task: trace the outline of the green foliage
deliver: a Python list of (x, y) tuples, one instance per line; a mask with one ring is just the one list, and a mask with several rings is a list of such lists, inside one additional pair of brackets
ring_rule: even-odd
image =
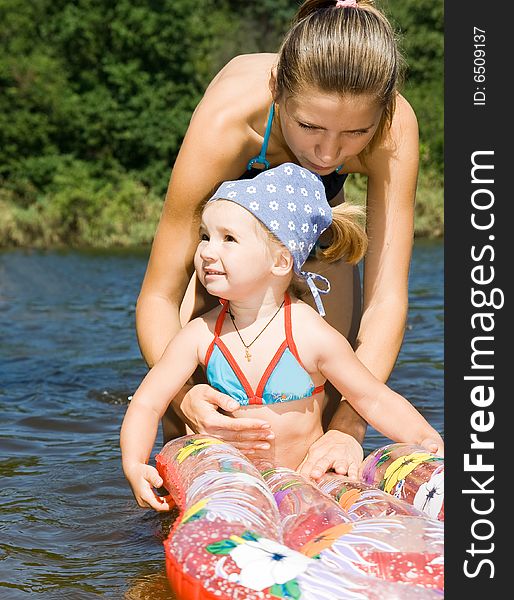
[(407, 61), (406, 83), (403, 92), (415, 110), (419, 122), (421, 153), (421, 168), (443, 172), (444, 146), (443, 113), (444, 109), (444, 8), (442, 0), (434, 2), (429, 0), (382, 0), (381, 5), (399, 33), (401, 49)]
[(219, 11), (214, 0), (199, 3), (192, 0), (147, 0), (136, 5), (130, 0), (121, 0), (115, 3), (105, 0), (79, 0), (73, 3), (42, 0), (36, 3), (21, 3), (11, 0), (2, 0), (0, 33), (2, 56), (0, 68), (0, 83), (3, 91), (0, 102), (0, 152), (1, 176), (6, 180), (19, 173), (24, 158), (45, 154), (64, 153), (89, 162), (98, 162), (103, 168), (121, 167), (162, 193), (166, 187), (170, 167), (175, 158), (191, 114), (208, 82), (210, 71), (209, 53), (214, 39), (222, 34), (221, 18), (205, 19), (205, 13), (215, 18)]
[(34, 169), (51, 177), (46, 186), (45, 194), (37, 194), (28, 182), (25, 189), (34, 201), (22, 203), (18, 201), (21, 190), (12, 191), (6, 188), (0, 191), (0, 239), (4, 245), (48, 247), (59, 246), (126, 246), (147, 244), (154, 234), (162, 206), (161, 199), (127, 174), (110, 172), (105, 179), (99, 178), (88, 163), (63, 155), (43, 158)]
[[(415, 209), (415, 238), (438, 238), (444, 235), (443, 179), (440, 173), (431, 168), (420, 170), (418, 182)], [(354, 204), (365, 206), (367, 183), (365, 176), (357, 174), (351, 174), (345, 184), (345, 197)]]
[[(232, 18), (236, 18), (237, 26), (234, 35), (224, 41), (221, 50), (226, 59), (238, 54), (258, 52), (277, 52), (282, 40), (290, 25), (297, 8), (297, 3), (290, 0), (261, 0), (257, 2), (242, 2), (238, 0), (230, 0), (227, 4)], [(214, 65), (218, 67), (222, 65)]]
[[(211, 78), (232, 56), (246, 52), (276, 51), (298, 5), (294, 0), (262, 0), (258, 4), (227, 0), (119, 0), (36, 0), (0, 0), (0, 245), (36, 245), (65, 244), (113, 245), (151, 242), (169, 175), (192, 112)], [(383, 0), (382, 5), (400, 31), (409, 68), (405, 94), (416, 110), (420, 124), (422, 168), (442, 173), (443, 136), (442, 131), (442, 76), (443, 72), (442, 3), (425, 0)]]

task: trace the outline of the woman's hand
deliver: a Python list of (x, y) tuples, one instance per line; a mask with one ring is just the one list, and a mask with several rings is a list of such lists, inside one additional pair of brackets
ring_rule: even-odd
[(342, 475), (346, 475), (351, 479), (358, 479), (358, 474), (363, 458), (363, 450), (361, 446), (354, 437), (336, 430), (328, 430), (324, 435), (311, 445), (307, 454), (297, 470), (301, 474), (312, 479), (317, 480), (321, 478), (329, 469), (334, 469), (335, 472)]
[(247, 454), (253, 454), (256, 449), (266, 450), (270, 448), (270, 441), (275, 437), (266, 420), (246, 418), (237, 418), (221, 413), (219, 409), (228, 413), (232, 413), (240, 408), (239, 403), (227, 395), (222, 393), (206, 384), (198, 384), (191, 388), (184, 397), (180, 405), (180, 409), (188, 426), (196, 433), (215, 435)]
[(162, 487), (163, 481), (156, 468), (152, 466), (142, 463), (134, 463), (133, 465), (124, 468), (125, 474), (128, 480), (137, 503), (142, 508), (151, 508), (159, 512), (169, 511), (173, 505), (169, 503), (168, 497), (161, 497), (156, 494), (153, 489)]

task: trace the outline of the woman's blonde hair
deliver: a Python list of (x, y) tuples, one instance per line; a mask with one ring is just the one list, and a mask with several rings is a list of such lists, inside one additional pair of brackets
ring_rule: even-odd
[(340, 95), (365, 95), (376, 100), (384, 109), (379, 126), (372, 140), (364, 151), (368, 151), (374, 142), (378, 141), (390, 124), (394, 113), (396, 96), (403, 72), (404, 63), (397, 44), (396, 36), (391, 25), (383, 13), (374, 6), (372, 0), (359, 0), (356, 7), (336, 7), (335, 0), (305, 0), (300, 7), (278, 53), (275, 96), (278, 100), (283, 94), (297, 95), (310, 86), (324, 92)]

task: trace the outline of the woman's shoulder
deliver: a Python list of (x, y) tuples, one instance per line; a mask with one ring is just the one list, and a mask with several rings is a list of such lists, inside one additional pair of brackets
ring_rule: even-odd
[(182, 173), (180, 167), (185, 163), (187, 175), (192, 165), (196, 165), (200, 154), (209, 162), (209, 169), (204, 180), (208, 182), (202, 189), (202, 196), (217, 182), (224, 179), (233, 179), (243, 172), (249, 159), (258, 153), (266, 126), (267, 117), (272, 100), (269, 85), (273, 55), (248, 55), (236, 57), (219, 72), (211, 83), (194, 111), (174, 167), (174, 174)]
[(408, 100), (403, 96), (398, 94), (395, 105), (395, 108), (389, 129), (385, 133), (381, 142), (377, 145), (376, 152), (372, 151), (370, 158), (375, 154), (380, 156), (380, 152), (396, 152), (401, 145), (405, 144), (409, 145), (413, 142), (417, 143), (418, 137), (418, 124), (415, 112)]
[(221, 123), (225, 126), (231, 123), (245, 123), (252, 126), (253, 120), (261, 116), (263, 110), (267, 110), (271, 102), (271, 94), (269, 83), (271, 72), (275, 59), (275, 54), (250, 54), (236, 56), (227, 63), (213, 79), (207, 88), (202, 99), (198, 105), (194, 115), (208, 116), (212, 124)]
[(391, 136), (396, 139), (402, 135), (418, 135), (418, 124), (415, 112), (412, 106), (405, 97), (400, 94), (397, 95), (396, 104), (391, 124), (390, 131)]
[(225, 83), (233, 78), (242, 81), (246, 80), (253, 81), (261, 79), (268, 83), (270, 72), (276, 61), (276, 54), (272, 53), (253, 53), (251, 54), (244, 54), (235, 56), (225, 64), (213, 79), (206, 90), (208, 90), (215, 85)]
[[(208, 87), (193, 114), (183, 145), (193, 147), (193, 154), (201, 147), (203, 152), (212, 152), (213, 155), (222, 157), (224, 163), (232, 165), (225, 175), (232, 175), (236, 172), (242, 172), (248, 159), (257, 152), (261, 144), (272, 99), (269, 83), (274, 55), (259, 55), (238, 56), (231, 60), (216, 76)], [(220, 141), (223, 141), (223, 148), (220, 148)]]

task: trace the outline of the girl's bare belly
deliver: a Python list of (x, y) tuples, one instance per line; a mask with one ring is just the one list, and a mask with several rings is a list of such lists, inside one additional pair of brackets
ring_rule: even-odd
[(319, 394), (314, 398), (269, 405), (244, 407), (232, 414), (237, 418), (241, 417), (267, 420), (276, 438), (270, 442), (270, 450), (257, 450), (247, 457), (261, 469), (271, 466), (281, 466), (296, 469), (303, 460), (312, 444), (323, 435), (322, 422), (322, 416), (324, 401), (324, 394)]

